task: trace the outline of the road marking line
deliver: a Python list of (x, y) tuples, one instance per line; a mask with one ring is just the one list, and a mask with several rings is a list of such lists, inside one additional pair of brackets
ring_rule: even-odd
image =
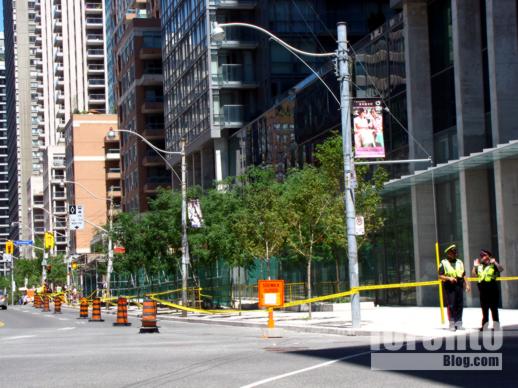
[(62, 328), (56, 329), (62, 331), (68, 330), (72, 330), (76, 328), (74, 327), (66, 327)]
[(67, 321), (70, 319), (66, 318), (57, 318), (61, 321)]
[(32, 338), (37, 336), (35, 335), (23, 335), (21, 336), (6, 337), (2, 339), (4, 340), (14, 340), (28, 338)]
[(302, 373), (316, 369), (328, 366), (340, 361), (346, 360), (360, 356), (372, 353), (372, 351), (366, 351), (356, 354), (350, 355), (333, 360), (322, 363), (309, 367), (297, 370), (276, 376), (265, 379), (240, 387), (243, 388), (252, 388), (261, 385), (287, 377)]

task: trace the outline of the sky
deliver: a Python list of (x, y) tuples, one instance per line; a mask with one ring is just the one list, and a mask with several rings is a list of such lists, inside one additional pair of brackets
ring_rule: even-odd
[(3, 20), (3, 3), (4, 2), (0, 1), (0, 31), (4, 31)]

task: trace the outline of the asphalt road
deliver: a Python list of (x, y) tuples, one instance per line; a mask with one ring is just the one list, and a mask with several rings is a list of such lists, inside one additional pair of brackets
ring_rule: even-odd
[(369, 337), (352, 337), (284, 331), (282, 338), (263, 339), (261, 329), (160, 320), (160, 334), (138, 334), (139, 321), (131, 317), (132, 327), (113, 327), (114, 316), (103, 314), (104, 322), (90, 322), (77, 319), (78, 311), (67, 310), (61, 315), (45, 313), (28, 306), (0, 310), (0, 387), (153, 387), (236, 387), (251, 386), (278, 387), (373, 387), (482, 386), (515, 387), (518, 380), (518, 331), (509, 330), (506, 334), (502, 351), (503, 371), (371, 371), (371, 350)]

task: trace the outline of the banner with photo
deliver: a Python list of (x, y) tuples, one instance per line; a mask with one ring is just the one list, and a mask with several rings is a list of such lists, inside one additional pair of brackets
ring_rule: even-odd
[(383, 129), (383, 111), (382, 100), (378, 99), (354, 99), (352, 105), (354, 142), (356, 158), (381, 158), (385, 157), (385, 153)]

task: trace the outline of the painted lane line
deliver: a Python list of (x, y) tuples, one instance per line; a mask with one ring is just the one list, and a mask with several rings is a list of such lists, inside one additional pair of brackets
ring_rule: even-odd
[(20, 336), (16, 336), (8, 337), (3, 338), (3, 340), (14, 340), (28, 338), (32, 338), (37, 336), (35, 335), (24, 335)]
[(66, 318), (58, 318), (58, 320), (63, 321), (67, 321), (70, 319)]
[(316, 369), (328, 366), (338, 362), (350, 359), (364, 355), (372, 353), (372, 351), (366, 351), (364, 352), (358, 353), (322, 363), (309, 367), (297, 370), (283, 374), (258, 381), (241, 387), (242, 388), (251, 388), (255, 387), (278, 380), (291, 376), (295, 375)]
[(60, 328), (56, 330), (62, 331), (73, 330), (77, 327), (63, 327), (65, 328)]

